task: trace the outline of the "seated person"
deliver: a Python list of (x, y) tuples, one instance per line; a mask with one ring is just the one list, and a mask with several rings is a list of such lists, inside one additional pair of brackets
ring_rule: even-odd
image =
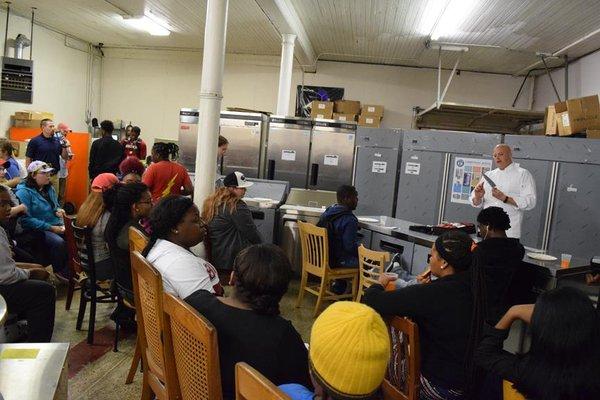
[(55, 274), (64, 281), (68, 281), (68, 268), (67, 264), (68, 256), (66, 243), (64, 237), (64, 210), (60, 209), (56, 191), (50, 181), (50, 174), (55, 170), (42, 161), (34, 161), (29, 164), (27, 178), (17, 186), (16, 194), (19, 199), (27, 208), (27, 213), (20, 220), (23, 231), (35, 231), (39, 233), (40, 242), (38, 244), (40, 252), (47, 254)]
[(509, 287), (521, 264), (525, 251), (518, 238), (508, 238), (506, 232), (511, 226), (508, 214), (501, 207), (489, 207), (484, 209), (478, 214), (477, 221), (480, 233), (483, 239), (478, 245), (478, 261), (483, 268), (483, 273), (485, 278), (487, 307), (486, 318), (492, 325), (497, 322), (510, 306), (509, 291)]
[(218, 297), (205, 290), (199, 290), (184, 300), (210, 321), (217, 328), (223, 397), (226, 400), (235, 398), (234, 368), (236, 363), (242, 361), (247, 363), (260, 372), (276, 385), (293, 382), (307, 386), (311, 384), (308, 374), (308, 354), (302, 339), (291, 323), (280, 316), (279, 304), (288, 287), (291, 276), (291, 266), (287, 257), (279, 247), (263, 244), (251, 246), (241, 251), (235, 260), (230, 282), (234, 287), (231, 297)]
[(328, 207), (321, 216), (317, 226), (327, 228), (329, 243), (329, 263), (332, 268), (346, 268), (358, 266), (358, 248), (360, 244), (357, 236), (358, 228), (358, 220), (352, 211), (356, 209), (358, 201), (358, 194), (356, 190), (353, 186), (343, 185), (337, 189), (337, 204)]
[(110, 216), (110, 212), (107, 208), (103, 199), (103, 193), (119, 182), (115, 174), (107, 173), (100, 173), (92, 182), (90, 193), (79, 209), (77, 214), (76, 225), (80, 227), (87, 227), (91, 229), (91, 237), (94, 259), (96, 274), (96, 280), (101, 281), (113, 278), (113, 266), (107, 243), (104, 237), (104, 233)]
[[(490, 324), (485, 327), (483, 338), (475, 354), (477, 364), (488, 371), (500, 375), (502, 379), (512, 382), (517, 390), (526, 398), (532, 400), (555, 400), (572, 399), (585, 400), (600, 399), (600, 322), (597, 311), (592, 301), (582, 292), (574, 288), (564, 287), (542, 293), (534, 304), (512, 306), (493, 329)], [(529, 351), (524, 354), (516, 355), (503, 351), (503, 342), (508, 336), (512, 323), (517, 320), (521, 320), (528, 324), (531, 332), (531, 343)]]
[[(5, 172), (3, 179), (7, 180), (4, 183), (11, 188), (15, 188), (21, 181), (21, 170), (17, 160), (14, 157), (14, 149), (10, 141), (4, 138), (0, 138), (0, 160), (3, 160), (4, 162), (0, 161), (0, 164), (4, 166)], [(0, 181), (2, 180), (0, 177)]]
[(483, 278), (479, 269), (472, 269), (472, 248), (474, 244), (470, 237), (463, 232), (451, 231), (439, 236), (432, 247), (429, 265), (432, 275), (439, 278), (435, 280), (425, 279), (423, 283), (392, 291), (384, 291), (384, 287), (395, 278), (382, 274), (379, 278), (379, 284), (373, 285), (365, 291), (363, 302), (384, 316), (404, 316), (410, 318), (418, 325), (421, 347), (421, 381), (420, 398), (426, 400), (453, 399), (468, 399), (472, 389), (474, 369), (472, 363), (472, 354), (477, 343), (483, 320), (484, 293), (479, 289), (482, 285)]
[(204, 201), (202, 213), (202, 217), (208, 225), (210, 256), (211, 262), (220, 270), (230, 271), (236, 257), (241, 250), (253, 244), (260, 244), (262, 240), (248, 207), (242, 199), (248, 187), (252, 186), (253, 182), (248, 182), (241, 172), (236, 171), (227, 175), (223, 181), (224, 187), (219, 188)]
[(209, 263), (192, 253), (190, 248), (200, 243), (206, 235), (206, 225), (200, 217), (199, 210), (190, 198), (176, 195), (170, 195), (161, 199), (150, 213), (150, 225), (152, 229), (152, 234), (149, 242), (143, 254), (147, 259), (161, 274), (165, 291), (183, 299), (202, 289), (218, 295), (223, 295), (223, 289), (219, 283), (219, 279), (216, 269)]
[[(26, 265), (16, 263), (13, 259), (11, 245), (3, 228), (0, 226), (0, 295), (5, 299), (9, 313), (17, 314), (27, 320), (28, 326), (28, 341), (35, 343), (51, 342), (54, 324), (56, 292), (53, 286), (45, 281), (49, 276), (48, 272), (39, 265), (32, 264)], [(0, 221), (3, 222), (9, 217), (12, 204), (8, 191), (4, 186), (0, 185)]]
[(121, 181), (125, 184), (135, 182), (142, 182), (141, 178), (145, 170), (145, 168), (141, 161), (137, 157), (133, 156), (129, 156), (122, 161), (119, 166), (119, 170), (120, 172), (119, 177)]
[(115, 278), (119, 292), (124, 299), (133, 304), (134, 300), (129, 247), (129, 227), (133, 226), (144, 232), (139, 223), (140, 219), (148, 216), (152, 207), (151, 196), (146, 185), (142, 183), (135, 183), (127, 185), (117, 184), (104, 193), (104, 201), (110, 211), (110, 215), (105, 230), (104, 236), (107, 243), (113, 264)]
[(384, 378), (390, 357), (390, 339), (386, 325), (379, 315), (369, 307), (359, 303), (341, 301), (328, 306), (314, 322), (311, 333), (310, 352), (310, 375), (314, 388), (314, 392), (299, 384), (284, 384), (279, 387), (293, 400), (306, 400), (319, 399), (323, 400), (344, 399), (373, 399), (377, 393)]

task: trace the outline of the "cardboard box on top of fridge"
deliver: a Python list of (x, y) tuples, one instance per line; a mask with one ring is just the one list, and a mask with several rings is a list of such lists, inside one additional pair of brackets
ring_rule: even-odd
[(557, 117), (557, 123), (559, 136), (568, 136), (577, 133), (583, 132), (587, 129), (600, 129), (600, 105), (598, 95), (572, 99), (554, 104)]
[(319, 101), (313, 100), (311, 103), (311, 118), (316, 119), (331, 119), (333, 113), (334, 103), (326, 101)]
[(364, 104), (363, 104), (361, 108), (361, 115), (366, 115), (383, 117), (384, 113), (384, 107), (380, 105)]
[(360, 101), (348, 100), (339, 100), (334, 102), (334, 113), (343, 114), (353, 114), (357, 115), (360, 114), (361, 106)]
[(554, 105), (552, 105), (547, 107), (545, 112), (544, 127), (544, 134), (548, 136), (553, 136), (558, 135), (557, 117), (556, 112)]
[(14, 118), (16, 119), (25, 120), (33, 120), (52, 119), (54, 118), (54, 114), (49, 112), (41, 111), (33, 111), (27, 110), (25, 111), (19, 111), (15, 112)]
[(380, 116), (372, 115), (365, 115), (363, 114), (359, 116), (358, 123), (359, 126), (372, 127), (376, 127), (374, 128), (380, 127), (381, 122), (381, 118)]
[(356, 121), (357, 117), (357, 115), (356, 114), (348, 113), (340, 113), (334, 112), (333, 115), (332, 119), (342, 121)]
[(40, 128), (41, 123), (42, 119), (17, 119), (13, 117), (13, 126), (17, 128)]
[(598, 129), (588, 129), (586, 133), (586, 138), (591, 139), (600, 139), (600, 130)]

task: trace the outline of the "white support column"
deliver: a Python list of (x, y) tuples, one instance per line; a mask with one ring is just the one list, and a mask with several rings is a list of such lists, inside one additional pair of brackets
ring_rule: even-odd
[(285, 116), (289, 115), (289, 108), (291, 87), (294, 56), (294, 46), (296, 35), (292, 34), (282, 34), (282, 47), (279, 82), (277, 109), (277, 115), (281, 115)]
[(194, 195), (194, 201), (200, 208), (205, 199), (214, 191), (216, 175), (217, 153), (220, 111), (221, 107), (226, 35), (228, 4), (228, 0), (208, 0), (206, 16), (200, 97), (198, 133), (195, 170)]

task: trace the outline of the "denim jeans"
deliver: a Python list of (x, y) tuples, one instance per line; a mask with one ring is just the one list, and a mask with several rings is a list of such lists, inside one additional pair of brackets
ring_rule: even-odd
[(58, 272), (66, 276), (68, 275), (68, 270), (67, 266), (68, 256), (67, 247), (64, 237), (49, 231), (44, 231), (44, 243), (48, 258), (52, 265), (54, 272)]

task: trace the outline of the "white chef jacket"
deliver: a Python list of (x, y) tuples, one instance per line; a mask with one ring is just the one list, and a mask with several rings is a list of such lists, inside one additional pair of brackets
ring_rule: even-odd
[(485, 174), (496, 184), (497, 188), (505, 194), (513, 199), (517, 205), (516, 207), (492, 196), (492, 188), (487, 181), (482, 178), (480, 182), (484, 181), (483, 187), (485, 191), (482, 203), (476, 207), (473, 203), (475, 195), (474, 189), (471, 193), (469, 200), (474, 207), (483, 208), (494, 206), (500, 207), (506, 211), (510, 219), (511, 228), (506, 232), (508, 237), (516, 238), (520, 238), (521, 234), (521, 228), (523, 217), (523, 212), (534, 208), (536, 204), (536, 188), (534, 179), (530, 172), (513, 162), (503, 170), (497, 168)]

